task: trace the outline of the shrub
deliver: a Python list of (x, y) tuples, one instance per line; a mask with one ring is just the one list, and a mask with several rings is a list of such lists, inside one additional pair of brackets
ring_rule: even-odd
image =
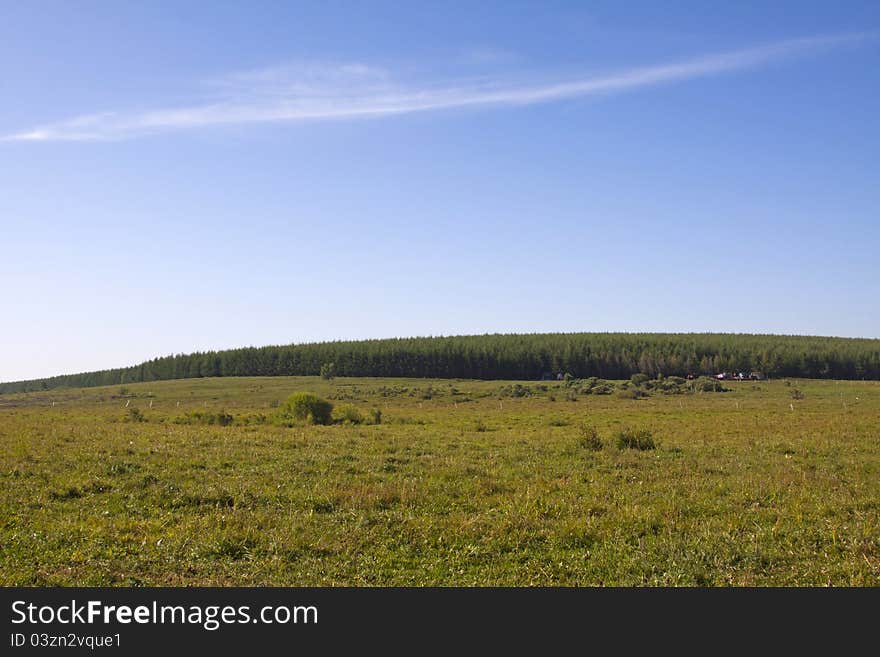
[(259, 425), (266, 424), (268, 420), (267, 415), (259, 413), (257, 414), (250, 414), (239, 417), (239, 421), (244, 425)]
[(616, 441), (618, 449), (634, 449), (642, 451), (655, 449), (656, 445), (651, 432), (649, 429), (637, 429), (625, 428), (618, 432)]
[(642, 373), (633, 374), (630, 378), (631, 381), (635, 386), (639, 386), (644, 384), (650, 380), (650, 377), (646, 374)]
[(579, 432), (580, 433), (578, 442), (581, 447), (593, 451), (598, 451), (602, 449), (604, 445), (596, 427), (593, 426), (581, 425)]
[(139, 408), (135, 407), (128, 408), (128, 412), (125, 418), (125, 421), (130, 422), (146, 422), (147, 420), (146, 416), (142, 412)]
[(234, 417), (230, 414), (223, 411), (211, 415), (211, 424), (217, 424), (223, 426), (228, 426), (233, 423)]
[(532, 392), (530, 388), (518, 383), (517, 384), (504, 386), (500, 387), (498, 391), (498, 397), (508, 397), (519, 398), (531, 396)]
[(200, 411), (193, 411), (174, 419), (174, 424), (193, 424), (212, 425), (229, 426), (234, 422), (234, 417), (224, 411), (217, 413), (212, 413)]
[(350, 404), (346, 404), (341, 406), (334, 412), (334, 416), (337, 421), (346, 424), (362, 424), (364, 421), (364, 416), (357, 408)]
[(382, 412), (379, 408), (375, 407), (370, 411), (371, 417), (371, 421), (373, 425), (378, 425), (382, 423)]
[(723, 386), (719, 380), (708, 377), (701, 377), (693, 382), (693, 389), (697, 392), (725, 392), (729, 390)]
[(647, 397), (650, 395), (646, 392), (636, 388), (621, 388), (616, 394), (617, 397), (621, 399), (626, 399), (635, 400)]
[(796, 388), (795, 388), (790, 391), (790, 395), (792, 399), (797, 400), (803, 400), (805, 396), (803, 392), (800, 390)]
[(320, 376), (324, 379), (329, 380), (334, 378), (336, 373), (335, 363), (331, 362), (323, 364), (320, 369)]
[(333, 407), (332, 403), (320, 398), (312, 393), (306, 392), (298, 392), (290, 395), (279, 411), (279, 416), (284, 420), (294, 420), (311, 424), (325, 425), (330, 423)]
[(586, 394), (604, 395), (611, 394), (616, 388), (615, 384), (595, 377), (591, 377), (585, 381), (585, 385), (581, 389), (581, 393)]
[(658, 391), (664, 394), (681, 394), (690, 390), (686, 380), (680, 377), (671, 376), (664, 379), (659, 379), (645, 383), (645, 389), (653, 391)]

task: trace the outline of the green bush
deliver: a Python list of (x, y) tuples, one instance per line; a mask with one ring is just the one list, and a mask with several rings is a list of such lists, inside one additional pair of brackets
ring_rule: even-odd
[(378, 408), (373, 408), (371, 411), (371, 421), (373, 425), (378, 425), (382, 423), (382, 411)]
[(605, 395), (610, 394), (616, 389), (616, 384), (594, 377), (590, 377), (583, 382), (584, 384), (579, 391), (583, 394)]
[(639, 386), (644, 384), (650, 380), (650, 377), (646, 374), (642, 373), (633, 374), (630, 378), (631, 382), (636, 386)]
[(223, 411), (218, 412), (220, 413), (212, 414), (210, 418), (212, 424), (217, 424), (221, 426), (228, 426), (232, 424), (235, 418), (230, 414)]
[(649, 429), (637, 429), (625, 428), (618, 432), (616, 442), (618, 449), (634, 449), (642, 451), (655, 449), (656, 445), (651, 432)]
[(218, 413), (214, 413), (199, 411), (194, 411), (178, 417), (174, 421), (175, 424), (192, 424), (213, 425), (228, 426), (232, 424), (234, 420), (233, 416), (223, 411)]
[(603, 442), (595, 426), (581, 425), (579, 432), (579, 445), (583, 448), (593, 451), (600, 451), (603, 447)]
[(666, 394), (682, 394), (690, 390), (685, 379), (679, 377), (672, 376), (665, 378), (647, 382), (643, 388), (647, 390), (656, 391)]
[(621, 388), (616, 394), (617, 397), (621, 399), (628, 399), (635, 400), (647, 397), (650, 395), (646, 392), (636, 388)]
[(128, 422), (146, 422), (147, 420), (146, 416), (142, 412), (139, 408), (135, 407), (129, 408), (126, 416), (124, 419)]
[(320, 375), (323, 379), (330, 380), (334, 378), (336, 373), (335, 363), (329, 362), (323, 364), (320, 369)]
[(344, 404), (336, 409), (333, 414), (336, 421), (345, 424), (362, 424), (364, 421), (364, 416), (357, 408), (349, 404)]
[(517, 384), (504, 386), (500, 387), (498, 391), (498, 397), (508, 397), (517, 398), (528, 397), (532, 395), (532, 392), (530, 388), (518, 383)]
[(693, 382), (693, 389), (697, 392), (725, 392), (729, 390), (723, 386), (719, 380), (708, 377), (700, 377)]
[(309, 392), (298, 392), (290, 395), (278, 412), (282, 420), (291, 420), (313, 424), (327, 425), (331, 423), (333, 404)]

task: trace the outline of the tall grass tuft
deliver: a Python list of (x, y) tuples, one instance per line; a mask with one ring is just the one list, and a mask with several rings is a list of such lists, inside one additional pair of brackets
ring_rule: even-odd
[(578, 442), (581, 447), (593, 451), (599, 451), (603, 449), (604, 445), (596, 426), (581, 425), (579, 432), (579, 437)]
[(657, 448), (650, 429), (639, 429), (625, 428), (618, 432), (616, 439), (616, 444), (618, 449), (635, 449), (641, 451), (652, 450)]

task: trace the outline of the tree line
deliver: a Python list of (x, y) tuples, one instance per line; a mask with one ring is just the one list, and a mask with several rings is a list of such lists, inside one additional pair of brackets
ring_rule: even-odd
[(156, 358), (135, 366), (0, 384), (0, 393), (42, 390), (63, 387), (85, 387), (198, 377), (316, 375), (331, 362), (336, 376), (459, 378), (478, 379), (533, 380), (564, 373), (580, 378), (595, 376), (607, 379), (627, 378), (636, 373), (674, 375), (761, 371), (765, 376), (846, 379), (880, 379), (880, 339), (738, 334), (561, 333), (553, 334), (493, 334), (469, 336), (401, 338), (283, 345), (180, 354)]

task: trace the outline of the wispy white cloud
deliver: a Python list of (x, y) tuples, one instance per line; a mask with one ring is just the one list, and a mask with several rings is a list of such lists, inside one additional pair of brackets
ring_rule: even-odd
[(525, 105), (622, 92), (758, 67), (798, 55), (841, 46), (874, 37), (872, 32), (788, 40), (741, 50), (705, 55), (678, 62), (630, 69), (601, 75), (553, 81), (478, 81), (413, 84), (396, 80), (388, 71), (359, 63), (338, 65), (300, 64), (234, 74), (209, 82), (212, 100), (185, 106), (135, 112), (101, 112), (45, 125), (0, 137), (4, 141), (75, 141), (127, 139), (165, 131), (237, 124), (334, 120), (377, 117), (469, 107)]

